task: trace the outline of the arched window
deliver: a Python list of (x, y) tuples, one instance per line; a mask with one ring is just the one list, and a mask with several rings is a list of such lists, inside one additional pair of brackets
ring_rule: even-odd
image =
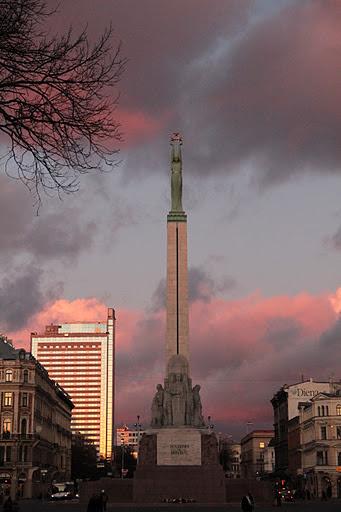
[(21, 424), (21, 434), (26, 435), (27, 433), (27, 421), (24, 417), (24, 419), (22, 419)]
[(28, 381), (29, 373), (27, 369), (25, 371), (24, 369), (23, 375), (23, 379), (24, 383), (27, 383)]
[(321, 409), (319, 405), (318, 408), (318, 416), (321, 416)]
[(338, 455), (338, 466), (341, 466), (341, 452), (339, 452)]
[(324, 406), (321, 407), (322, 411), (322, 416), (325, 416), (325, 413)]
[(329, 413), (329, 408), (330, 407), (326, 406), (326, 414), (328, 417)]
[(13, 378), (13, 374), (12, 370), (8, 369), (5, 372), (5, 381), (8, 382), (12, 382)]
[(341, 416), (341, 405), (337, 405), (336, 408), (336, 414), (339, 416)]

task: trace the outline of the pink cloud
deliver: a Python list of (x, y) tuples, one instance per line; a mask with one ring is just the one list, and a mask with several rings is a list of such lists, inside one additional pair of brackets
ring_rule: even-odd
[[(272, 421), (271, 397), (284, 383), (300, 381), (300, 374), (317, 379), (327, 379), (333, 370), (337, 376), (339, 354), (325, 350), (323, 344), (333, 343), (334, 330), (338, 323), (338, 316), (333, 302), (340, 298), (340, 288), (335, 294), (313, 295), (302, 293), (292, 297), (287, 296), (265, 297), (258, 293), (236, 300), (214, 299), (209, 302), (195, 301), (191, 308), (191, 337), (190, 346), (193, 383), (200, 383), (202, 387), (202, 397), (205, 415), (211, 415), (217, 426), (235, 434), (242, 433), (247, 421), (252, 421), (255, 427), (271, 427)], [(133, 422), (139, 413), (145, 424), (149, 422), (150, 408), (156, 384), (162, 381), (164, 374), (164, 342), (165, 318), (164, 311), (155, 313), (124, 309), (116, 311), (117, 323), (116, 354), (116, 422)], [(106, 306), (95, 298), (70, 300), (59, 300), (48, 305), (32, 319), (26, 329), (12, 334), (14, 340), (25, 340), (27, 345), (30, 330), (41, 331), (47, 323), (82, 320), (99, 321), (106, 318)]]
[(123, 137), (126, 145), (130, 145), (138, 143), (147, 139), (151, 139), (160, 132), (171, 115), (166, 112), (157, 118), (141, 110), (118, 109), (115, 112), (117, 116), (117, 120), (121, 123), (122, 127)]

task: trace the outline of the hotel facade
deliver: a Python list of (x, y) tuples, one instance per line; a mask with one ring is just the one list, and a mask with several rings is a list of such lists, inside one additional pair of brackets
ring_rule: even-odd
[(80, 432), (95, 444), (100, 457), (108, 460), (112, 459), (112, 452), (114, 441), (114, 374), (115, 346), (115, 310), (109, 307), (106, 321), (93, 323), (79, 322), (47, 325), (43, 334), (31, 333), (31, 352), (47, 370), (51, 378), (56, 380), (70, 395), (75, 406), (72, 415), (71, 428), (73, 432)]

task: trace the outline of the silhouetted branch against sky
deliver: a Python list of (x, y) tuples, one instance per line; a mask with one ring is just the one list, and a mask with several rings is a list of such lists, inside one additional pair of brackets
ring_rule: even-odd
[(0, 130), (5, 135), (9, 150), (4, 152), (2, 160), (4, 168), (8, 174), (21, 180), (36, 196), (39, 203), (41, 191), (73, 192), (78, 189), (80, 176), (91, 171), (108, 170), (117, 163), (118, 144), (121, 140), (120, 125), (115, 114), (119, 96), (116, 90), (127, 60), (121, 55), (121, 44), (115, 44), (111, 27), (107, 28), (94, 44), (90, 44), (86, 29), (76, 35), (70, 27), (63, 35), (48, 35), (44, 26), (54, 14), (43, 0), (0, 0)]

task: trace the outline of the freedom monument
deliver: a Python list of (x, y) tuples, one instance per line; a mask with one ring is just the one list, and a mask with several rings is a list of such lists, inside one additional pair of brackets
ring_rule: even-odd
[(171, 139), (171, 210), (167, 217), (167, 275), (166, 374), (163, 385), (157, 384), (156, 393), (152, 401), (150, 427), (142, 437), (140, 443), (138, 463), (134, 479), (134, 501), (156, 503), (168, 498), (176, 497), (191, 498), (198, 502), (225, 502), (225, 487), (223, 470), (219, 464), (217, 437), (206, 426), (203, 418), (199, 384), (193, 386), (190, 375), (189, 354), (189, 342), (188, 269), (187, 260), (187, 217), (182, 205), (182, 138), (178, 133), (174, 133)]

